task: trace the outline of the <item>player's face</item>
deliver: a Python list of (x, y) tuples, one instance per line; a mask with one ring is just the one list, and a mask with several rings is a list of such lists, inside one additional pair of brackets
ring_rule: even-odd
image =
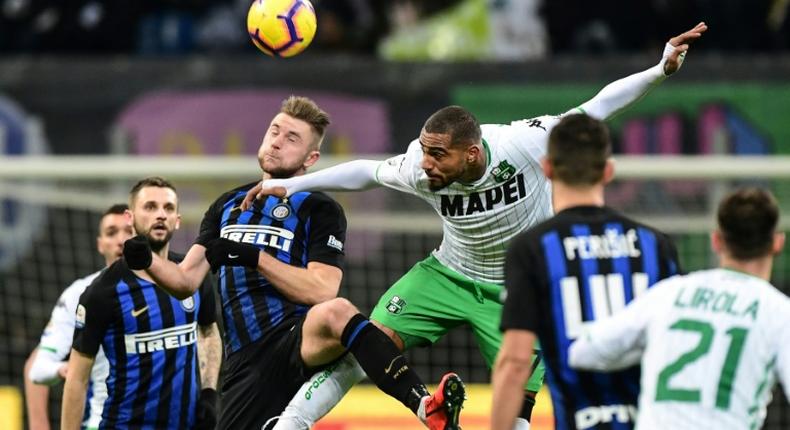
[(174, 232), (180, 226), (180, 216), (177, 211), (177, 197), (175, 191), (169, 188), (149, 186), (141, 188), (133, 202), (131, 210), (133, 218), (134, 230), (138, 233), (146, 236), (154, 252), (161, 250), (170, 240)]
[(99, 234), (97, 237), (97, 249), (104, 257), (107, 265), (109, 265), (121, 256), (123, 252), (123, 243), (134, 235), (132, 226), (128, 224), (127, 218), (122, 214), (107, 214), (101, 220), (99, 227)]
[(259, 164), (264, 172), (273, 178), (287, 178), (303, 173), (305, 169), (317, 161), (319, 152), (315, 149), (314, 142), (316, 137), (310, 125), (306, 122), (280, 112), (272, 121), (259, 149), (258, 154)]
[(451, 138), (449, 134), (429, 133), (423, 129), (420, 135), (420, 142), (423, 152), (423, 156), (421, 166), (427, 175), (429, 182), (429, 189), (433, 191), (438, 191), (448, 186), (463, 177), (467, 171), (467, 152), (464, 148), (456, 147), (451, 145)]

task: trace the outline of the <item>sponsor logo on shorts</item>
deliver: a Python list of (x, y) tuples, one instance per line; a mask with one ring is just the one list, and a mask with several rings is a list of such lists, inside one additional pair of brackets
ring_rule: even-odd
[(386, 308), (389, 313), (397, 315), (401, 313), (406, 305), (406, 301), (398, 296), (393, 296), (387, 305)]

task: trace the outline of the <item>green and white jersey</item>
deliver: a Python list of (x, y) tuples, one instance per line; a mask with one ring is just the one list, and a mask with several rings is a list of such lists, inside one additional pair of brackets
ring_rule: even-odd
[(764, 280), (742, 273), (724, 269), (713, 269), (671, 278), (657, 284), (614, 317), (592, 325), (570, 348), (570, 363), (576, 367), (582, 361), (591, 361), (585, 367), (603, 369), (634, 352), (641, 352), (642, 375), (637, 429), (755, 429), (761, 427), (776, 378), (780, 380), (787, 394), (790, 381), (790, 299)]
[(552, 210), (550, 183), (543, 175), (540, 163), (546, 152), (549, 132), (561, 117), (555, 115), (513, 122), (509, 125), (486, 124), (481, 127), (487, 162), (486, 172), (477, 182), (469, 184), (454, 183), (439, 191), (431, 191), (426, 173), (421, 166), (423, 154), (419, 140), (412, 141), (405, 153), (383, 161), (376, 170), (376, 180), (379, 184), (416, 195), (429, 203), (443, 219), (443, 241), (434, 254), (438, 261), (457, 272), (474, 280), (504, 285), (504, 263), (507, 245), (516, 235), (551, 216)]

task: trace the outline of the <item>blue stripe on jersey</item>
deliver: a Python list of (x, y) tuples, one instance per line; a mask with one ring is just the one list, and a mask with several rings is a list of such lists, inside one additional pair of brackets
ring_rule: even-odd
[[(302, 204), (311, 193), (309, 192), (299, 192), (290, 196), (288, 202), (291, 209), (289, 216), (283, 221), (283, 226), (288, 230), (295, 233), (299, 222), (298, 212)], [(278, 250), (277, 256), (278, 260), (289, 263), (291, 258), (290, 253), (283, 252), (282, 250)], [(304, 259), (302, 263), (307, 263)]]
[[(561, 364), (560, 377), (578, 385), (578, 379), (576, 373), (567, 366), (567, 350), (570, 342), (566, 335), (560, 283), (563, 278), (567, 276), (567, 270), (565, 258), (557, 231), (552, 231), (543, 235), (541, 239), (550, 277), (554, 323), (555, 323), (559, 358)], [(564, 403), (556, 401), (553, 405), (556, 416), (565, 416)], [(550, 366), (546, 366), (547, 372)]]
[(652, 287), (658, 280), (659, 272), (659, 265), (658, 256), (657, 241), (654, 233), (647, 229), (639, 227), (638, 230), (638, 236), (641, 244), (641, 248), (643, 267), (643, 271), (648, 275), (648, 285)]
[[(168, 427), (173, 429), (178, 428), (182, 428), (187, 427), (180, 425), (181, 402), (183, 387), (184, 372), (179, 371), (174, 373), (171, 383), (171, 399), (168, 414)], [(186, 324), (186, 320), (185, 315), (182, 310), (180, 302), (174, 297), (169, 298), (174, 317), (174, 325), (178, 326)], [(185, 365), (186, 348), (181, 347), (176, 350), (176, 360), (177, 366)], [(194, 294), (193, 297), (195, 299), (199, 298), (200, 294)], [(199, 309), (196, 303), (195, 309)], [(188, 413), (191, 415), (191, 411)]]
[(252, 299), (248, 291), (248, 287), (246, 281), (246, 267), (242, 266), (236, 266), (232, 268), (233, 278), (235, 282), (235, 292), (241, 307), (241, 311), (251, 342), (258, 340), (262, 337), (261, 329), (258, 323)]
[[(114, 328), (108, 328), (103, 342), (102, 343), (102, 348), (109, 364), (109, 371), (106, 378), (105, 383), (108, 395), (116, 390), (117, 372), (117, 357), (115, 351), (115, 344), (110, 340), (114, 339), (116, 331)], [(99, 413), (104, 418), (104, 409)], [(107, 399), (105, 399), (105, 405), (106, 403)]]
[(311, 219), (312, 218), (308, 218), (306, 222), (304, 227), (305, 231), (304, 237), (302, 243), (303, 250), (302, 257), (302, 264), (306, 267), (308, 263), (308, 238), (310, 237)]
[[(241, 308), (241, 312), (244, 318), (246, 329), (247, 330), (251, 341), (256, 341), (262, 337), (262, 333), (255, 312), (254, 304), (248, 290), (251, 287), (257, 287), (248, 285), (247, 286), (246, 267), (240, 266), (235, 266), (232, 271), (236, 296), (238, 297)], [(253, 214), (253, 211), (245, 211), (237, 218), (237, 224), (248, 224)], [(274, 197), (269, 197), (266, 202), (267, 206)]]
[[(139, 364), (140, 358), (139, 354), (126, 354), (127, 363), (126, 368), (119, 371), (125, 372), (126, 380), (126, 385), (123, 397), (119, 402), (118, 415), (115, 422), (130, 422), (133, 404), (140, 380), (139, 369)], [(134, 306), (130, 291), (130, 286), (121, 280), (116, 287), (116, 291), (120, 302), (124, 328), (122, 333), (137, 333), (137, 324), (136, 319), (132, 314)], [(110, 392), (110, 396), (116, 397), (119, 393)], [(104, 404), (112, 404), (109, 398)], [(108, 343), (112, 343), (114, 339), (109, 339)], [(127, 353), (123, 351), (119, 353)]]
[[(86, 397), (83, 417), (81, 422), (85, 423), (90, 417), (94, 411), (91, 408), (91, 400), (94, 395), (94, 381), (91, 377), (88, 382), (87, 392)], [(80, 427), (85, 427), (84, 425)]]
[[(159, 402), (162, 389), (164, 369), (166, 357), (166, 352), (163, 350), (149, 353), (152, 363), (151, 379), (147, 391), (144, 414), (144, 420), (148, 423), (156, 422)], [(147, 312), (149, 323), (150, 331), (154, 331), (163, 329), (162, 311), (159, 304), (156, 292), (156, 286), (144, 280), (139, 280), (140, 285), (146, 304), (149, 308)]]
[[(583, 292), (584, 314), (584, 321), (590, 321), (598, 317), (594, 314), (592, 293), (589, 283), (591, 275), (598, 274), (598, 267), (597, 260), (593, 258), (583, 258), (579, 257), (581, 274), (580, 284)], [(583, 236), (587, 237), (591, 235), (589, 226), (585, 225), (573, 224), (570, 230), (574, 236)]]
[[(235, 325), (235, 322), (233, 318), (232, 312), (225, 312), (226, 317), (224, 320), (226, 338), (229, 340), (230, 351), (235, 351), (241, 348), (241, 342), (238, 335), (238, 330)], [(231, 307), (226, 280), (227, 279), (226, 266), (221, 267), (219, 272), (220, 294), (222, 301), (222, 307), (223, 311)]]
[[(608, 317), (608, 315), (595, 315), (592, 304), (593, 300), (590, 282), (593, 275), (600, 275), (597, 258), (580, 258), (580, 272), (582, 289), (584, 290), (585, 312), (588, 312), (585, 321), (589, 321)], [(602, 404), (612, 405), (622, 403), (613, 392), (614, 391), (607, 388), (612, 386), (612, 377), (608, 374), (591, 372), (590, 376), (598, 387), (602, 387), (598, 393), (603, 401)], [(592, 235), (589, 225), (575, 224), (570, 228), (574, 236), (583, 236), (588, 237)], [(577, 399), (576, 410), (590, 406), (590, 399), (580, 395)], [(631, 429), (631, 425), (625, 425), (616, 420), (611, 420), (611, 429)], [(562, 361), (563, 365), (568, 361)], [(604, 284), (607, 289), (608, 285)]]
[[(623, 282), (625, 303), (629, 303), (633, 298), (632, 276), (630, 263), (628, 255), (612, 258), (612, 264), (614, 273), (618, 273), (622, 275), (622, 280)], [(611, 230), (616, 231), (621, 237), (624, 233), (622, 223), (609, 223), (604, 226), (605, 231), (609, 231)]]
[(565, 411), (564, 406), (566, 402), (563, 391), (560, 389), (560, 385), (554, 372), (552, 366), (545, 365), (545, 376), (547, 385), (550, 392), (555, 419), (554, 418), (555, 430), (576, 430), (574, 425), (573, 428), (566, 425)]

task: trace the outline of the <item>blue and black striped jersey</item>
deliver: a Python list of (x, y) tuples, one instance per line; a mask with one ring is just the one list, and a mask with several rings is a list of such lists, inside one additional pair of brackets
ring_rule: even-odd
[[(191, 429), (195, 422), (195, 410), (201, 387), (197, 359), (197, 326), (208, 326), (216, 321), (216, 304), (209, 282), (204, 282), (199, 291), (187, 299), (177, 300), (149, 281), (138, 277), (129, 269), (124, 260), (120, 259), (106, 269), (84, 292), (78, 305), (73, 344), (74, 349), (87, 355), (95, 355), (101, 345), (109, 362), (110, 370), (106, 381), (108, 397), (104, 404), (100, 428)], [(178, 262), (181, 258), (171, 253), (168, 259)]]
[(610, 374), (577, 371), (568, 367), (567, 348), (579, 334), (584, 322), (602, 318), (620, 310), (635, 297), (643, 293), (656, 282), (679, 272), (676, 249), (667, 236), (651, 228), (630, 219), (607, 207), (581, 206), (566, 209), (514, 239), (509, 248), (505, 268), (507, 297), (505, 301), (501, 329), (523, 329), (538, 334), (554, 409), (556, 429), (603, 429), (620, 430), (633, 428), (639, 391), (639, 367), (634, 367)]
[[(284, 200), (273, 196), (257, 202), (246, 211), (240, 211), (239, 206), (246, 194), (256, 183), (251, 183), (225, 193), (210, 206), (202, 220), (200, 235), (195, 242), (204, 246), (211, 240), (219, 237), (256, 246), (284, 263), (299, 267), (307, 267), (308, 263), (313, 261), (340, 267), (343, 263), (346, 221), (342, 208), (331, 198), (321, 192), (299, 192)], [(292, 325), (282, 323), (306, 314), (309, 305), (293, 302), (280, 293), (274, 285), (253, 268), (225, 266), (219, 270), (219, 289), (225, 333), (225, 348), (228, 353), (236, 352), (251, 342), (268, 341), (273, 335), (287, 331)]]

